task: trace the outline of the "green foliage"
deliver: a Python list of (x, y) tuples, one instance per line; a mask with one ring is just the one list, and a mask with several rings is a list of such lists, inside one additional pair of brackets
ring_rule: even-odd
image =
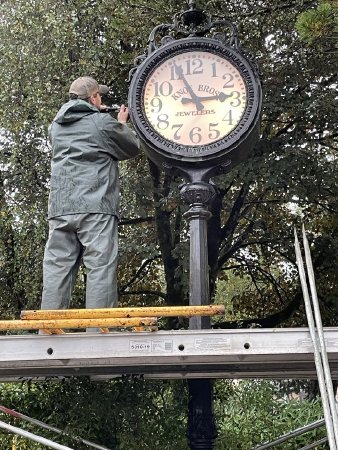
[[(59, 435), (0, 412), (1, 420), (79, 450), (87, 450), (87, 446), (74, 439), (76, 436), (118, 450), (152, 450), (156, 448), (187, 450), (186, 430), (187, 392), (186, 385), (180, 381), (156, 381), (127, 377), (110, 381), (95, 383), (84, 377), (56, 382), (52, 380), (41, 383), (5, 384), (0, 385), (0, 393), (3, 405), (58, 428), (68, 435)], [(219, 436), (214, 450), (247, 450), (263, 442), (271, 441), (288, 432), (313, 422), (322, 417), (322, 408), (319, 400), (300, 400), (286, 394), (279, 384), (268, 381), (239, 381), (217, 380), (214, 387), (214, 404)], [(325, 428), (322, 427), (291, 440), (276, 448), (292, 450), (313, 442), (325, 435)], [(16, 438), (17, 450), (41, 450), (42, 446), (22, 438)], [(9, 448), (13, 436), (6, 433), (0, 433), (0, 448)]]
[[(238, 26), (241, 45), (249, 50), (259, 65), (264, 93), (261, 138), (249, 159), (226, 175), (214, 178), (218, 193), (210, 208), (213, 216), (208, 223), (208, 236), (211, 300), (226, 303), (227, 315), (221, 321), (227, 326), (292, 326), (306, 324), (295, 262), (292, 230), (305, 222), (310, 242), (324, 326), (334, 326), (338, 324), (337, 283), (337, 169), (336, 55), (332, 52), (336, 30), (336, 8), (334, 2), (281, 2), (277, 0), (244, 1), (235, 0), (224, 5), (224, 0), (209, 0), (202, 5), (214, 18), (227, 18)], [(47, 136), (48, 125), (65, 99), (70, 81), (80, 75), (91, 75), (112, 87), (113, 95), (106, 103), (126, 103), (128, 91), (127, 77), (136, 57), (144, 53), (150, 31), (159, 23), (172, 23), (173, 14), (187, 7), (183, 2), (158, 0), (155, 6), (145, 0), (114, 2), (110, 0), (3, 0), (0, 14), (0, 140), (0, 318), (17, 318), (21, 310), (40, 306), (43, 249), (48, 234), (45, 216), (47, 208), (50, 152)], [(128, 378), (100, 384), (81, 379), (30, 385), (0, 386), (2, 403), (75, 434), (122, 449), (146, 448), (185, 449), (186, 392), (181, 383), (154, 382)], [(143, 156), (121, 164), (121, 202), (119, 287), (121, 305), (185, 304), (188, 300), (189, 278), (189, 240), (187, 223), (183, 215), (187, 208), (179, 199), (180, 178), (157, 169)], [(290, 403), (274, 399), (270, 383), (216, 383), (216, 414), (220, 432), (219, 449), (249, 449), (249, 442), (270, 439), (297, 426), (299, 417), (304, 423), (319, 415), (319, 403)], [(85, 272), (82, 268), (71, 306), (83, 306)], [(1, 433), (3, 448), (10, 448), (11, 436)], [(19, 438), (17, 447), (38, 449)], [(318, 43), (320, 47), (306, 45), (297, 32), (308, 42)], [(242, 420), (249, 431), (242, 437)]]
[[(305, 400), (301, 401), (290, 398), (278, 390), (278, 384), (268, 381), (249, 381), (243, 380), (231, 384), (227, 381), (220, 381), (216, 383), (215, 396), (215, 408), (216, 414), (219, 418), (219, 433), (218, 442), (215, 448), (219, 450), (247, 450), (265, 442), (270, 442), (285, 434), (315, 421), (322, 417), (322, 406), (318, 399), (311, 401)], [(321, 427), (303, 435), (285, 442), (279, 446), (275, 446), (276, 450), (293, 450), (314, 442), (327, 435), (325, 428)]]
[[(187, 395), (182, 383), (162, 381), (150, 381), (129, 377), (103, 382), (92, 382), (86, 377), (66, 379), (62, 382), (48, 381), (41, 383), (28, 383), (9, 385), (0, 384), (0, 396), (4, 405), (62, 430), (69, 436), (59, 435), (1, 413), (2, 420), (78, 450), (87, 450), (87, 446), (73, 439), (77, 436), (108, 447), (112, 449), (129, 450), (160, 448), (166, 450), (185, 448), (185, 442)], [(40, 450), (41, 445), (30, 442), (27, 448), (27, 439), (20, 438), (17, 443), (17, 450), (31, 449)], [(0, 433), (0, 448), (9, 448), (12, 436)]]
[[(336, 186), (335, 182), (336, 116), (333, 102), (335, 63), (333, 56), (306, 49), (295, 36), (295, 23), (315, 2), (307, 2), (306, 6), (262, 1), (258, 7), (236, 0), (227, 8), (227, 17), (239, 27), (242, 46), (250, 49), (260, 67), (264, 93), (261, 139), (250, 159), (226, 175), (215, 178), (217, 196), (210, 208), (214, 216), (208, 223), (208, 235), (211, 301), (218, 290), (217, 284), (232, 279), (240, 285), (243, 278), (250, 282), (250, 296), (244, 288), (226, 301), (234, 303), (239, 317), (256, 319), (284, 310), (283, 321), (289, 324), (303, 324), (293, 246), (293, 227), (303, 221), (308, 224), (323, 312), (329, 324), (334, 325), (336, 288), (334, 283), (335, 249), (337, 245), (335, 234)], [(75, 0), (65, 2), (41, 0), (15, 2), (7, 0), (2, 3), (0, 27), (0, 96), (3, 107), (0, 112), (1, 141), (0, 154), (0, 198), (2, 215), (0, 219), (0, 306), (6, 317), (18, 316), (21, 309), (39, 307), (41, 291), (41, 267), (47, 232), (45, 217), (47, 206), (50, 150), (47, 138), (47, 128), (57, 110), (66, 98), (70, 81), (81, 74), (89, 74), (112, 86), (113, 96), (107, 102), (126, 102), (128, 87), (126, 80), (136, 57), (144, 52), (149, 33), (156, 24), (169, 22), (181, 6), (172, 0), (160, 4), (154, 9), (147, 1), (125, 2), (121, 5), (105, 0), (91, 2)], [(143, 156), (121, 165), (122, 202), (120, 232), (120, 263), (119, 278), (120, 302), (125, 305), (184, 304), (188, 302), (189, 280), (189, 240), (187, 223), (183, 216), (187, 208), (179, 198), (180, 178), (157, 169)], [(83, 306), (84, 278), (80, 276), (73, 299), (73, 306)], [(211, 1), (204, 6), (216, 17), (223, 17), (223, 2)], [(331, 252), (322, 265), (324, 248)]]
[(296, 28), (303, 40), (311, 45), (317, 41), (332, 40), (336, 47), (338, 47), (338, 7), (336, 2), (321, 2), (317, 8), (303, 12), (298, 18), (296, 24)]

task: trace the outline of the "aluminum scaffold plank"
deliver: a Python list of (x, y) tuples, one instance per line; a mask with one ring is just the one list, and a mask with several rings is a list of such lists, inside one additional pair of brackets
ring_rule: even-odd
[[(88, 375), (115, 375), (128, 374), (143, 375), (154, 378), (265, 378), (280, 379), (289, 378), (317, 378), (316, 369), (313, 359), (313, 346), (308, 328), (278, 329), (220, 330), (190, 330), (147, 332), (135, 333), (131, 332), (91, 333), (69, 333), (58, 335), (41, 335), (33, 334), (0, 336), (0, 381), (7, 381), (25, 378), (53, 377)], [(325, 328), (324, 334), (332, 376), (338, 377), (338, 328)]]

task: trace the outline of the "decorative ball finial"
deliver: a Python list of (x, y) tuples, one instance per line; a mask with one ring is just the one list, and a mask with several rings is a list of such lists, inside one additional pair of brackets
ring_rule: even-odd
[(206, 17), (202, 10), (196, 8), (196, 1), (192, 0), (189, 0), (189, 9), (185, 11), (181, 14), (182, 21), (184, 25), (191, 26), (195, 26), (195, 27), (199, 25), (203, 22), (205, 21)]

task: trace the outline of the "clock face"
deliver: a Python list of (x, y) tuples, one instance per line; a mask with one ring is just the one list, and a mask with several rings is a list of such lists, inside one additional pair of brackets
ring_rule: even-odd
[(143, 89), (142, 98), (145, 117), (151, 127), (163, 138), (173, 143), (183, 146), (196, 147), (208, 145), (226, 137), (234, 130), (241, 120), (246, 109), (248, 94), (245, 80), (237, 68), (227, 59), (221, 55), (202, 50), (180, 52), (160, 62), (148, 76)]
[(166, 35), (159, 44), (154, 38), (148, 49), (149, 54), (140, 56), (139, 65), (132, 74), (128, 103), (131, 121), (144, 146), (147, 156), (157, 164), (184, 170), (202, 170), (206, 168), (222, 166), (222, 170), (233, 166), (246, 158), (253, 148), (259, 137), (260, 117), (262, 102), (262, 93), (257, 66), (237, 45), (229, 45), (221, 39), (191, 36), (176, 40)]

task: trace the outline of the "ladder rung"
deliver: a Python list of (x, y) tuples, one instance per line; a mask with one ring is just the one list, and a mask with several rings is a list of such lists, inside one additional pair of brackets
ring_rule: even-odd
[(53, 335), (51, 334), (65, 334), (65, 333), (62, 329), (58, 328), (52, 328), (50, 329), (44, 329), (40, 330), (44, 333), (43, 334)]
[(100, 329), (100, 332), (106, 334), (104, 333), (109, 333), (109, 328), (105, 327), (103, 328), (102, 326)]

